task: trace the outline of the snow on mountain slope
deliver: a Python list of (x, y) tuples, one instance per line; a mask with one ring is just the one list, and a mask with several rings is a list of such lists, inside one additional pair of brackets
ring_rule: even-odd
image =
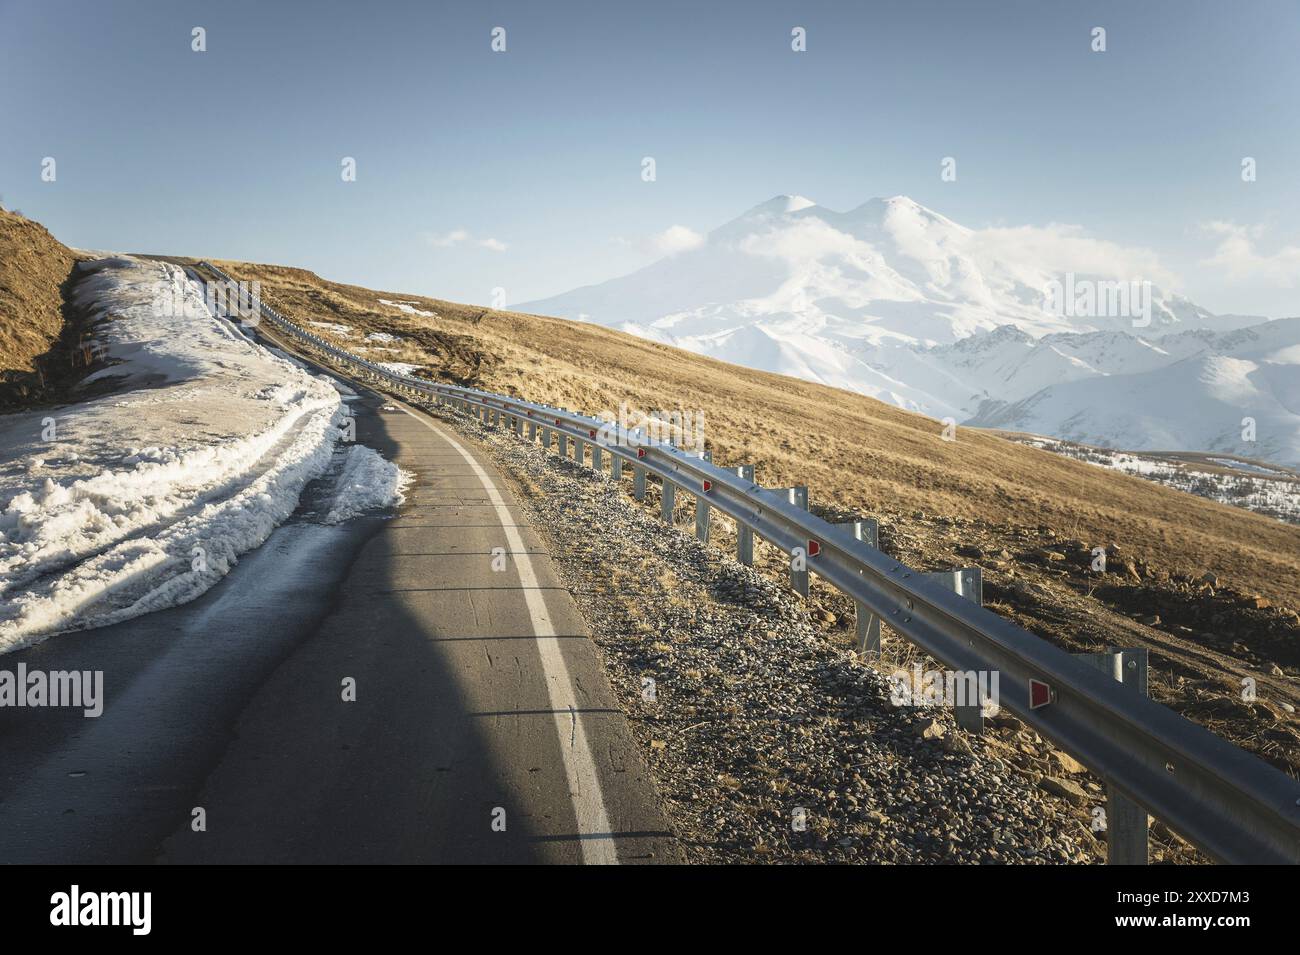
[[(715, 358), (856, 391), (938, 418), (985, 420), (1045, 389), (1117, 376), (1148, 374), (1197, 355), (1221, 353), (1244, 326), (1262, 327), (1263, 318), (1215, 316), (1154, 283), (1168, 278), (1147, 250), (1125, 249), (1058, 227), (1046, 243), (1041, 229), (969, 229), (905, 197), (873, 199), (843, 214), (797, 196), (777, 196), (710, 232), (706, 241), (623, 277), (518, 307), (523, 310), (603, 324)], [(1176, 420), (1197, 402), (1170, 405), (1159, 434), (1198, 434)], [(1095, 290), (1095, 306), (1085, 313), (1057, 302), (1075, 303), (1074, 289)], [(1300, 362), (1283, 341), (1272, 361), (1281, 364)], [(1093, 443), (1108, 443), (1102, 420), (1087, 426)], [(1117, 431), (1110, 444), (1138, 427), (1107, 416)], [(1082, 400), (1092, 393), (1082, 387), (1061, 393)], [(1193, 375), (1188, 387), (1209, 387)]]
[[(738, 324), (810, 322), (847, 341), (947, 343), (1010, 323), (1035, 335), (1130, 327), (1131, 316), (1100, 315), (1087, 319), (1057, 314), (1046, 307), (1045, 288), (1062, 271), (1028, 240), (1018, 249), (1002, 230), (971, 230), (903, 196), (869, 201), (843, 214), (798, 197), (780, 196), (759, 205), (710, 233), (703, 244), (660, 260), (632, 274), (519, 307), (619, 327), (626, 325), (670, 330), (674, 337), (695, 338)], [(1214, 317), (1183, 299), (1153, 290), (1151, 329), (1213, 323)], [(1075, 256), (1080, 279), (1099, 266), (1089, 244)], [(1102, 276), (1138, 280), (1164, 276), (1154, 265), (1154, 275)], [(1068, 247), (1055, 258), (1067, 263), (1071, 253)]]
[[(1081, 379), (1142, 372), (1161, 367), (1198, 350), (1183, 346), (1175, 356), (1162, 346), (1163, 339), (1150, 340), (1116, 331), (1050, 334), (1037, 339), (1009, 324), (988, 333), (975, 335), (951, 345), (925, 349), (913, 348), (914, 361), (929, 368), (943, 368), (951, 378), (951, 391), (930, 386), (935, 396), (949, 400), (952, 415), (961, 421), (977, 413), (987, 400), (1013, 402), (1048, 386)], [(910, 381), (916, 378), (898, 369), (894, 373)]]
[[(208, 313), (201, 290), (175, 265), (113, 257), (87, 265), (73, 294), (99, 318), (95, 333), (109, 365), (91, 378), (115, 380), (113, 393), (62, 408), (0, 416), (0, 652), (25, 645), (53, 632), (105, 625), (195, 598), (216, 583), (244, 552), (259, 545), (294, 509), (304, 485), (328, 469), (339, 437), (340, 395), (325, 377), (317, 377), (253, 344), (233, 325)], [(347, 473), (367, 475), (376, 490), (364, 499), (346, 488), (343, 517), (365, 503), (396, 498), (400, 476), (390, 463), (361, 460), (374, 451), (353, 447), (345, 464)]]
[[(1090, 444), (1136, 450), (1204, 450), (1272, 460), (1291, 465), (1300, 464), (1300, 319), (1286, 319), (1227, 333), (1183, 333), (1158, 340), (1175, 353), (1199, 346), (1190, 356), (1154, 370), (1086, 379), (1049, 386), (1021, 400), (1009, 402), (988, 401), (970, 421), (970, 425), (1044, 434)], [(1245, 419), (1253, 420), (1253, 433)]]

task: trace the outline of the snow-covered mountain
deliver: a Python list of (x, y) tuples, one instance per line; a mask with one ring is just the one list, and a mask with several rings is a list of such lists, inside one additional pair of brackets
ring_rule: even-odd
[[(1235, 450), (1246, 455), (1300, 462), (1300, 408), (1293, 376), (1300, 368), (1300, 322), (1270, 322), (1250, 316), (1216, 316), (1160, 286), (1166, 279), (1151, 254), (1088, 238), (1071, 229), (969, 229), (905, 197), (873, 199), (843, 214), (797, 196), (779, 196), (749, 210), (688, 248), (626, 276), (518, 307), (522, 310), (599, 323), (727, 361), (848, 389), (934, 416), (1137, 449), (1225, 450), (1243, 417), (1255, 417), (1260, 441)], [(1112, 387), (1122, 377), (1132, 401), (1146, 390), (1189, 389), (1148, 405), (1145, 414), (1124, 413)], [(1253, 337), (1273, 343), (1267, 356), (1237, 356)], [(1233, 367), (1251, 387), (1229, 387)], [(1250, 362), (1253, 368), (1212, 361), (1217, 357)]]
[(1175, 357), (1173, 361), (1149, 370), (1081, 378), (1047, 386), (1015, 402), (986, 401), (968, 423), (972, 425), (1038, 433), (1090, 444), (1132, 449), (1213, 451), (1300, 465), (1300, 318), (1282, 319), (1228, 333), (1184, 332), (1167, 335), (1158, 340), (1160, 348)]

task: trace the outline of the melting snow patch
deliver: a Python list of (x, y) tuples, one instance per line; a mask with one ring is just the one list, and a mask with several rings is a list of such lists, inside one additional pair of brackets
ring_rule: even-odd
[(1300, 482), (1280, 471), (1275, 471), (1276, 480), (1262, 469), (1226, 458), (1209, 458), (1220, 465), (1260, 472), (1265, 476), (1244, 473), (1226, 474), (1197, 470), (1193, 462), (1173, 462), (1131, 453), (1082, 446), (1044, 438), (1022, 438), (1022, 443), (1171, 487), (1225, 504), (1251, 510), (1287, 523), (1300, 524)]
[(327, 471), (340, 435), (342, 400), (328, 378), (309, 373), (232, 333), (228, 323), (208, 313), (201, 292), (176, 265), (115, 257), (89, 265), (73, 294), (95, 311), (97, 336), (110, 364), (98, 375), (118, 380), (115, 394), (56, 409), (5, 415), (0, 422), (0, 652), (30, 644), (51, 633), (107, 625), (194, 599), (221, 579), (243, 553), (260, 545), (296, 508), (303, 486)]
[(411, 314), (430, 317), (437, 317), (437, 313), (432, 311), (422, 310), (416, 307), (417, 303), (399, 301), (382, 299), (378, 299), (379, 303), (399, 310), (408, 314)]
[(352, 330), (350, 327), (335, 323), (309, 321), (308, 324), (314, 327), (321, 328), (341, 336), (347, 336), (351, 334)]
[(330, 510), (323, 520), (324, 524), (337, 524), (372, 510), (396, 506), (404, 501), (403, 491), (414, 477), (385, 459), (372, 449), (360, 445), (349, 448), (336, 483), (336, 493)]

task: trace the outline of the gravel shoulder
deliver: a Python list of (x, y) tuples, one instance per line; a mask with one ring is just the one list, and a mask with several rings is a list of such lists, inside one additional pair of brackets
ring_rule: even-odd
[[(1095, 810), (1105, 806), (1102, 786), (1008, 715), (1000, 715), (980, 738), (958, 730), (945, 706), (894, 705), (887, 673), (901, 658), (870, 666), (841, 644), (826, 612), (804, 602), (767, 573), (737, 564), (723, 551), (700, 544), (683, 521), (671, 529), (659, 521), (656, 493), (639, 505), (607, 475), (440, 408), (436, 413), (482, 445), (509, 480), (547, 544), (557, 571), (586, 617), (617, 697), (665, 800), (667, 816), (691, 862), (1086, 863), (1104, 859), (1104, 830), (1094, 830)], [(1157, 846), (1154, 856), (1187, 859), (1185, 848)]]

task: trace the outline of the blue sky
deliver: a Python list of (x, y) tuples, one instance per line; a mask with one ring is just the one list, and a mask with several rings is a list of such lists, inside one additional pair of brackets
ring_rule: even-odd
[[(1300, 2), (995, 3), (555, 2), (236, 2), (0, 0), (0, 195), (80, 247), (204, 255), (299, 265), (357, 284), (479, 303), (503, 286), (508, 303), (538, 298), (633, 270), (653, 259), (649, 238), (675, 225), (705, 232), (775, 194), (795, 192), (842, 210), (875, 196), (905, 194), (970, 227), (1075, 224), (1092, 236), (1153, 251), (1190, 297), (1215, 311), (1300, 315)], [(1258, 181), (1243, 184), (1239, 166), (1246, 155), (1258, 161)], [(491, 52), (490, 30), (506, 27), (508, 52)], [(789, 49), (793, 26), (807, 28), (807, 53)], [(943, 156), (957, 158), (957, 182), (939, 180)], [(1089, 49), (1093, 26), (1107, 28), (1107, 52)], [(41, 159), (57, 160), (57, 182), (40, 181)], [(195, 25), (207, 30), (207, 53), (190, 50)], [(357, 181), (340, 179), (345, 155), (357, 159)], [(656, 159), (657, 181), (641, 181), (644, 156)]]

